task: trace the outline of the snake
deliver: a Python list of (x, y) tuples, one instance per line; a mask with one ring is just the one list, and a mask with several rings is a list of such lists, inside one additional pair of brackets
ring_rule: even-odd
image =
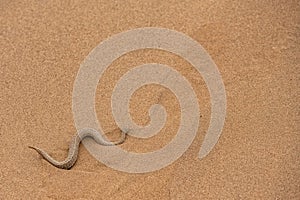
[(39, 148), (32, 146), (27, 146), (32, 149), (33, 149), (39, 153), (42, 157), (44, 159), (52, 165), (58, 168), (68, 170), (72, 168), (76, 162), (78, 157), (78, 152), (81, 141), (87, 137), (89, 137), (96, 141), (98, 144), (106, 146), (110, 146), (122, 144), (125, 140), (128, 133), (121, 131), (122, 133), (121, 137), (118, 141), (112, 142), (109, 141), (103, 138), (100, 133), (96, 130), (92, 128), (85, 128), (80, 130), (79, 130), (72, 139), (69, 145), (69, 149), (67, 158), (66, 159), (62, 161), (58, 161), (53, 158), (45, 151)]

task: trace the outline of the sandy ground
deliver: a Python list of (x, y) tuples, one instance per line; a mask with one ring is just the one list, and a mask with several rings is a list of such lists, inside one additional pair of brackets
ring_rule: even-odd
[[(1, 59), (0, 78), (0, 134), (1, 138), (0, 165), (0, 199), (300, 199), (299, 83), (299, 61), (300, 50), (299, 45), (300, 9), (297, 1), (173, 1), (88, 1), (75, 1), (70, 4), (57, 1), (18, 1), (0, 0), (0, 13), (1, 24), (0, 33)], [(197, 159), (198, 152), (209, 124), (210, 116), (209, 94), (202, 78), (185, 60), (169, 53), (156, 50), (142, 50), (130, 53), (116, 60), (105, 73), (97, 88), (97, 116), (109, 138), (118, 137), (110, 106), (110, 96), (115, 83), (122, 74), (138, 64), (150, 62), (164, 63), (175, 68), (189, 80), (197, 95), (201, 112), (200, 127), (196, 138), (191, 146), (182, 157), (172, 164), (158, 171), (144, 174), (132, 174), (116, 171), (97, 161), (81, 145), (78, 162), (71, 170), (60, 170), (50, 165), (27, 146), (34, 145), (45, 149), (55, 158), (62, 159), (66, 156), (69, 141), (75, 132), (72, 110), (72, 95), (73, 85), (80, 65), (91, 50), (106, 38), (123, 31), (146, 26), (163, 27), (176, 30), (184, 33), (201, 43), (217, 64), (225, 85), (227, 97), (227, 116), (221, 138), (211, 153), (202, 160)], [(155, 137), (145, 140), (130, 137), (121, 147), (130, 151), (143, 152), (159, 149), (169, 142), (175, 134), (179, 124), (180, 114), (176, 99), (169, 90), (164, 90), (153, 84), (138, 90), (131, 98), (131, 114), (136, 123), (146, 125), (148, 121), (147, 114), (149, 107), (159, 99), (169, 113), (167, 122), (163, 130)]]

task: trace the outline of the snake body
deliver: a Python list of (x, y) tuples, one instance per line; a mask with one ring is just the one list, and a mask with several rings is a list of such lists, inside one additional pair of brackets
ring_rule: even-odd
[(126, 137), (126, 133), (122, 131), (122, 135), (120, 139), (118, 141), (112, 142), (105, 140), (97, 130), (90, 128), (84, 128), (86, 129), (81, 129), (72, 139), (69, 146), (69, 150), (67, 158), (63, 161), (58, 161), (54, 159), (47, 153), (43, 150), (39, 148), (31, 146), (27, 146), (30, 148), (35, 150), (47, 161), (54, 166), (58, 168), (65, 169), (71, 169), (74, 165), (77, 160), (79, 146), (81, 142), (84, 138), (89, 137), (93, 138), (98, 144), (106, 146), (111, 146), (121, 144), (125, 141)]

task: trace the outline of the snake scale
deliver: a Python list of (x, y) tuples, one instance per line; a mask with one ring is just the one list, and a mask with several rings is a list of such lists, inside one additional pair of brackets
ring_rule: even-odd
[(122, 131), (122, 135), (120, 139), (118, 141), (112, 142), (105, 140), (97, 130), (90, 128), (84, 128), (86, 129), (81, 129), (72, 139), (69, 146), (69, 150), (67, 158), (63, 161), (58, 161), (54, 159), (47, 153), (43, 150), (39, 148), (31, 146), (27, 146), (30, 148), (35, 150), (47, 161), (54, 166), (58, 168), (65, 169), (71, 169), (74, 165), (77, 160), (78, 154), (79, 146), (81, 142), (84, 138), (89, 137), (93, 138), (98, 144), (106, 146), (111, 146), (121, 144), (125, 141), (127, 133), (126, 133)]

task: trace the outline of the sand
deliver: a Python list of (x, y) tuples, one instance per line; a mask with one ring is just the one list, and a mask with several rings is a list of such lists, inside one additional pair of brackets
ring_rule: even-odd
[[(299, 86), (300, 82), (299, 75), (299, 26), (300, 6), (298, 1), (179, 1), (88, 1), (75, 1), (71, 3), (56, 1), (17, 1), (1, 0), (0, 5), (0, 18), (1, 22), (0, 37), (1, 52), (0, 83), (0, 123), (1, 148), (0, 155), (0, 199), (300, 199), (300, 187)], [(194, 88), (201, 109), (200, 127), (193, 143), (183, 156), (170, 165), (160, 170), (143, 174), (133, 174), (117, 171), (99, 162), (81, 145), (78, 162), (71, 170), (61, 170), (53, 167), (27, 146), (34, 145), (47, 150), (54, 158), (63, 159), (67, 154), (68, 144), (76, 130), (73, 119), (72, 106), (72, 97), (73, 85), (80, 65), (92, 49), (105, 39), (117, 33), (140, 27), (164, 27), (184, 33), (199, 42), (208, 52), (218, 67), (226, 89), (227, 101), (227, 116), (222, 134), (217, 144), (207, 157), (201, 160), (196, 157), (209, 125), (210, 115), (210, 100), (208, 90), (202, 78), (193, 67), (181, 58), (170, 53), (157, 50), (141, 50), (129, 53), (113, 62), (102, 78), (97, 88), (96, 103), (97, 116), (108, 136), (113, 139), (118, 138), (118, 131), (111, 112), (110, 99), (114, 85), (123, 74), (136, 65), (152, 62), (168, 64), (184, 75)], [(156, 85), (150, 85), (140, 89), (131, 97), (130, 112), (136, 124), (146, 125), (148, 121), (148, 110), (152, 104), (158, 101), (164, 106), (169, 114), (166, 125), (157, 136), (144, 140), (131, 137), (120, 147), (133, 152), (146, 152), (160, 149), (175, 136), (180, 120), (180, 111), (175, 96), (168, 90), (163, 89)]]

